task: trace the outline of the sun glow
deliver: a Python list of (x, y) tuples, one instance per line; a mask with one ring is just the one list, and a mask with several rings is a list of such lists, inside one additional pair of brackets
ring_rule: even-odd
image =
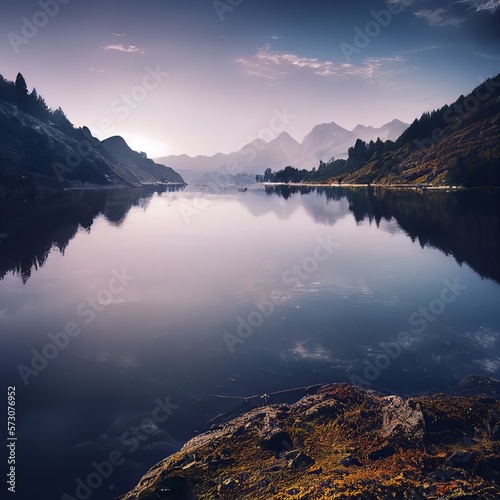
[(137, 152), (145, 152), (149, 158), (157, 158), (171, 154), (171, 150), (170, 146), (163, 142), (145, 136), (123, 133), (122, 136), (130, 147)]

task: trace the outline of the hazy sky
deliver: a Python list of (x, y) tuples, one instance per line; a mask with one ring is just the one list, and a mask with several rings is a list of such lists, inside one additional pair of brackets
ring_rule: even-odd
[(12, 81), (19, 70), (53, 108), (61, 106), (75, 126), (87, 125), (98, 138), (122, 134), (135, 149), (145, 150), (150, 156), (187, 153), (191, 155), (233, 151), (260, 135), (269, 138), (270, 127), (276, 136), (284, 129), (300, 142), (315, 124), (333, 121), (351, 130), (358, 123), (377, 126), (396, 118), (409, 122), (422, 113), (442, 105), (473, 89), (481, 81), (500, 72), (500, 0), (351, 0), (347, 1), (241, 0), (0, 0), (0, 74)]

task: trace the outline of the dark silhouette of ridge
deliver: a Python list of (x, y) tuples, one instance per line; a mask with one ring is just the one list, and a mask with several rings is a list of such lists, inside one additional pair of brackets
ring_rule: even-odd
[(123, 138), (119, 136), (114, 136), (102, 141), (102, 145), (118, 158), (125, 161), (138, 166), (144, 171), (157, 178), (162, 182), (172, 182), (181, 184), (184, 182), (181, 176), (171, 168), (154, 162), (153, 160), (147, 158), (145, 153), (139, 153), (131, 149)]
[(53, 110), (48, 107), (44, 99), (34, 89), (29, 93), (24, 77), (19, 72), (15, 83), (7, 81), (0, 74), (0, 195), (31, 195), (44, 190), (58, 190), (85, 186), (102, 187), (119, 186), (124, 187), (160, 184), (184, 184), (182, 177), (172, 169), (148, 159), (145, 154), (138, 153), (129, 148), (123, 139), (112, 138), (106, 145), (93, 136), (87, 127), (75, 128), (60, 108)]

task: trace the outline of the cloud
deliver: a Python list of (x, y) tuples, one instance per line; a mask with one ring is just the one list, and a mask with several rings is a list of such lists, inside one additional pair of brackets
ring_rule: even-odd
[(119, 37), (123, 37), (127, 35), (126, 34), (116, 33), (113, 32), (112, 34), (115, 36)]
[(470, 17), (479, 12), (487, 12), (493, 15), (500, 6), (500, 0), (470, 0), (442, 1), (438, 2), (430, 0), (386, 0), (387, 4), (397, 5), (403, 8), (411, 11), (413, 15), (423, 20), (432, 27), (454, 27), (459, 28)]
[[(422, 7), (429, 6), (430, 1), (424, 0), (388, 0), (388, 3), (393, 3), (400, 4), (406, 7), (410, 5), (414, 6), (413, 13), (415, 16), (423, 19), (431, 26), (450, 26), (459, 27), (466, 21), (467, 17), (478, 12), (487, 12), (494, 14), (500, 5), (500, 0), (457, 0), (453, 2), (442, 2), (443, 7), (436, 7), (435, 2), (432, 8), (425, 8), (415, 9), (417, 3)], [(454, 9), (455, 15), (447, 12)]]
[(285, 355), (286, 358), (292, 357), (298, 361), (328, 362), (333, 362), (334, 360), (331, 352), (327, 349), (320, 345), (310, 346), (306, 346), (310, 341), (310, 339), (303, 341), (295, 341), (295, 347), (287, 352), (291, 354), (290, 356)]
[(500, 358), (495, 359), (487, 358), (489, 359), (477, 360), (473, 360), (473, 362), (479, 364), (481, 368), (490, 373), (497, 374), (500, 369)]
[(488, 351), (494, 349), (496, 344), (500, 341), (500, 332), (487, 327), (482, 326), (477, 330), (473, 332), (466, 332), (465, 337), (470, 339), (474, 346), (479, 346)]
[(500, 60), (500, 57), (496, 56), (494, 56), (478, 52), (474, 52), (474, 55), (480, 57), (492, 60)]
[(446, 10), (441, 8), (435, 9), (425, 9), (417, 11), (413, 14), (418, 17), (424, 19), (429, 25), (438, 27), (447, 26), (453, 26), (457, 27), (461, 26), (466, 19), (461, 17), (450, 16), (446, 15)]
[(256, 54), (249, 56), (245, 56), (237, 60), (244, 67), (248, 74), (260, 76), (269, 79), (274, 79), (281, 75), (285, 75), (293, 71), (301, 71), (306, 72), (323, 77), (339, 77), (356, 76), (364, 78), (372, 78), (383, 60), (382, 58), (372, 58), (366, 59), (362, 65), (358, 65), (343, 63), (335, 63), (331, 61), (323, 61), (317, 58), (306, 57), (291, 53), (280, 52), (271, 50), (270, 46), (267, 45), (258, 50)]
[(128, 53), (133, 53), (144, 54), (144, 51), (140, 48), (139, 47), (134, 45), (130, 45), (126, 46), (121, 44), (110, 44), (103, 47), (104, 50), (113, 50)]
[[(451, 1), (441, 3), (449, 5), (445, 8), (448, 8), (456, 4), (465, 4), (470, 6), (477, 12), (486, 10), (491, 12), (493, 14), (500, 5), (500, 0), (457, 0), (453, 2)], [(411, 6), (433, 3), (428, 0), (386, 0), (387, 4), (400, 6), (406, 8)], [(434, 2), (434, 7), (436, 7), (436, 2)], [(443, 9), (435, 8), (438, 10), (445, 10)]]
[(430, 44), (432, 45), (429, 45), (414, 49), (403, 52), (403, 54), (409, 55), (416, 54), (433, 50), (437, 50), (442, 49), (445, 47), (442, 45), (434, 44)]
[[(477, 12), (486, 10), (491, 12), (493, 14), (500, 5), (500, 0), (486, 0), (488, 1), (480, 0), (463, 0), (463, 2), (471, 5)], [(456, 3), (461, 3), (460, 1)]]

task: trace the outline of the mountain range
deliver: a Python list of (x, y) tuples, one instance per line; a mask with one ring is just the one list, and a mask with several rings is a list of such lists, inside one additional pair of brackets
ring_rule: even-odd
[(23, 76), (19, 73), (15, 82), (9, 82), (0, 76), (0, 194), (11, 193), (31, 194), (46, 189), (58, 190), (72, 187), (95, 186), (101, 187), (124, 186), (138, 186), (162, 184), (184, 184), (182, 177), (171, 168), (156, 163), (144, 154), (133, 151), (121, 137), (112, 137), (101, 142), (93, 136), (87, 127), (75, 128), (60, 108), (54, 111), (48, 108), (43, 98), (37, 94), (35, 89), (29, 93)]
[[(0, 194), (32, 193), (45, 189), (60, 189), (89, 186), (95, 187), (134, 186), (165, 184), (185, 184), (183, 176), (200, 176), (207, 182), (217, 182), (224, 176), (231, 182), (248, 182), (250, 174), (259, 173), (258, 179), (270, 182), (354, 183), (359, 184), (412, 184), (478, 186), (500, 186), (500, 75), (488, 79), (466, 96), (460, 96), (454, 103), (424, 114), (410, 126), (396, 119), (379, 128), (358, 125), (351, 132), (333, 122), (316, 125), (300, 144), (285, 131), (269, 143), (259, 137), (234, 153), (192, 157), (185, 155), (160, 158), (158, 163), (131, 149), (122, 137), (115, 136), (100, 142), (87, 127), (75, 128), (61, 109), (51, 110), (35, 89), (29, 92), (23, 76), (19, 73), (14, 83), (0, 77)], [(181, 170), (183, 177), (173, 169)]]
[(378, 140), (367, 143), (359, 138), (348, 151), (348, 159), (337, 159), (321, 164), (319, 168), (310, 171), (289, 166), (274, 174), (268, 171), (260, 177), (262, 181), (293, 183), (342, 183), (394, 185), (399, 184), (422, 184), (434, 186), (500, 187), (500, 75), (486, 80), (466, 96), (462, 95), (454, 102), (439, 109), (425, 113), (411, 124), (395, 142)]
[(187, 155), (173, 156), (158, 158), (159, 162), (170, 165), (184, 175), (197, 174), (207, 172), (238, 172), (255, 174), (263, 172), (266, 168), (280, 169), (288, 165), (292, 165), (297, 168), (306, 168), (310, 169), (319, 165), (320, 161), (327, 162), (333, 158), (347, 158), (348, 149), (359, 139), (367, 141), (379, 138), (383, 140), (396, 140), (409, 125), (398, 120), (394, 120), (378, 128), (359, 125), (350, 131), (333, 122), (315, 126), (300, 144), (285, 131), (272, 140), (267, 142), (259, 138), (254, 140), (239, 150), (228, 154), (221, 153), (211, 156), (201, 156), (191, 157)]

